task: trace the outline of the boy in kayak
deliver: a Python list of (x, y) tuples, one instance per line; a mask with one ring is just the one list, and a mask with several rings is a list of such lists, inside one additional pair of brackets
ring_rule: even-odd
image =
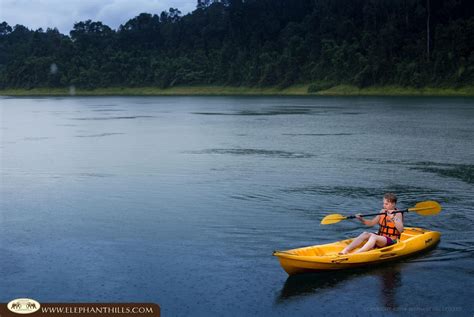
[(368, 251), (374, 248), (375, 246), (380, 247), (388, 246), (397, 242), (395, 241), (400, 238), (401, 233), (404, 229), (403, 218), (403, 213), (393, 213), (398, 210), (396, 208), (397, 197), (392, 193), (386, 193), (383, 198), (383, 208), (380, 215), (375, 216), (372, 220), (364, 220), (359, 213), (356, 217), (364, 224), (368, 226), (374, 226), (375, 224), (379, 224), (379, 229), (377, 233), (364, 232), (356, 238), (338, 254), (343, 255), (348, 253), (366, 240), (368, 241), (358, 250), (353, 253), (358, 253)]

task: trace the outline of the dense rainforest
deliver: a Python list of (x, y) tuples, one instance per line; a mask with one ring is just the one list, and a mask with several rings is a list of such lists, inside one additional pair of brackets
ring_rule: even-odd
[(75, 87), (87, 89), (105, 87), (165, 87), (188, 85), (270, 86), (283, 88), (295, 84), (312, 83), (312, 89), (317, 90), (339, 84), (349, 84), (361, 87), (384, 85), (396, 85), (414, 87), (458, 87), (474, 84), (474, 1), (468, 0), (199, 0), (194, 12), (184, 15), (177, 9), (173, 8), (159, 14), (143, 13), (127, 21), (115, 30), (101, 22), (88, 20), (75, 23), (69, 35), (64, 35), (54, 28), (31, 30), (21, 25), (10, 26), (7, 21), (0, 24), (0, 88)]

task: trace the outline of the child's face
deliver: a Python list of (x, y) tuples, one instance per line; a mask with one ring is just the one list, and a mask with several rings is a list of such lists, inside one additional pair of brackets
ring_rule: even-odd
[(387, 199), (383, 199), (383, 208), (387, 210), (391, 210), (395, 208), (395, 203), (393, 202), (388, 201)]

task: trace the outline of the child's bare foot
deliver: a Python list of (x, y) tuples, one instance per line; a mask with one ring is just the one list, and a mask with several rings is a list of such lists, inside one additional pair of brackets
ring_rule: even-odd
[(339, 251), (338, 255), (346, 255), (348, 252), (344, 250), (340, 252)]

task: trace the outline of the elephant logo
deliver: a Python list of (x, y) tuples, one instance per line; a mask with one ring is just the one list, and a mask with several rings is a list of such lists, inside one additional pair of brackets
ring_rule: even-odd
[(12, 312), (18, 314), (30, 314), (35, 312), (39, 310), (40, 308), (40, 303), (32, 299), (25, 298), (21, 298), (19, 299), (15, 299), (11, 301), (7, 304), (7, 308)]

